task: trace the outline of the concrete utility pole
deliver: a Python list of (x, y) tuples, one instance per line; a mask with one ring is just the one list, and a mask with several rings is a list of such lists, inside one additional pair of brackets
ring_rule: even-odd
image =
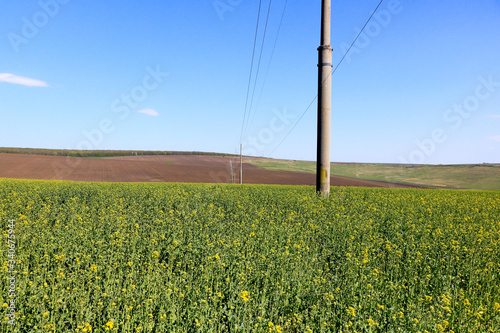
[(240, 144), (240, 178), (239, 176), (240, 180), (240, 184), (242, 184), (242, 144)]
[(322, 0), (321, 37), (321, 44), (318, 49), (319, 53), (318, 70), (318, 119), (317, 142), (317, 162), (316, 185), (316, 191), (320, 193), (323, 197), (328, 197), (330, 192), (330, 151), (331, 129), (331, 80), (332, 58), (332, 48), (330, 44), (330, 36), (331, 4), (331, 0)]

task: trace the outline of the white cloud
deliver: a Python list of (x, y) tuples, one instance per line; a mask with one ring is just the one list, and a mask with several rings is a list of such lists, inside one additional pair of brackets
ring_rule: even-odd
[(156, 111), (152, 109), (143, 109), (137, 112), (139, 112), (140, 113), (151, 116), (159, 116), (160, 114)]
[(500, 115), (489, 115), (488, 118), (500, 118)]
[(500, 142), (500, 135), (496, 136), (493, 136), (488, 138), (489, 140), (496, 141)]
[(48, 87), (48, 84), (45, 82), (40, 80), (28, 78), (20, 76), (18, 76), (8, 73), (0, 73), (0, 82), (4, 82), (13, 84), (17, 84), (32, 87)]

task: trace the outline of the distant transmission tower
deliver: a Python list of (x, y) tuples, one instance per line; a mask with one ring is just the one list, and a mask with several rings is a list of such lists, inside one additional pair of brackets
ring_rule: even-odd
[(231, 159), (230, 158), (229, 163), (231, 178), (231, 183), (234, 184), (235, 182), (235, 176), (233, 166), (233, 159)]
[(242, 171), (242, 144), (240, 144), (240, 176), (239, 178), (240, 184), (244, 184), (242, 182), (243, 169)]

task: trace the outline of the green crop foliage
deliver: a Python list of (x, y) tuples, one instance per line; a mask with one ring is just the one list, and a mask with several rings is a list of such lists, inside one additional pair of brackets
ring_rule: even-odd
[[(312, 187), (200, 184), (128, 183), (83, 183), (0, 179), (0, 219), (2, 226), (0, 253), (3, 262), (0, 301), (0, 332), (499, 332), (500, 325), (500, 192), (348, 188), (333, 188), (329, 200), (316, 196)], [(8, 238), (15, 234), (15, 297), (9, 297), (9, 248)], [(14, 298), (16, 307), (15, 327), (8, 323), (9, 304)], [(7, 224), (10, 219), (16, 220), (12, 228)]]

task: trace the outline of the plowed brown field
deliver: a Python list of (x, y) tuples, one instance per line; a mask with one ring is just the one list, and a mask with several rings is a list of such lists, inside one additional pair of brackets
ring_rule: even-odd
[[(37, 155), (9, 154), (0, 153), (0, 178), (60, 180), (112, 182), (176, 182), (199, 183), (231, 183), (231, 177), (229, 162), (233, 158), (234, 172), (236, 181), (238, 181), (239, 160), (231, 157), (189, 155), (143, 156), (118, 157), (97, 159), (91, 158), (77, 158)], [(263, 169), (248, 163), (243, 163), (243, 182), (253, 184), (311, 185), (315, 185), (315, 175), (310, 173), (286, 171), (272, 171)], [(416, 185), (367, 180), (337, 176), (332, 176), (331, 181), (332, 186), (399, 187), (422, 187)]]

